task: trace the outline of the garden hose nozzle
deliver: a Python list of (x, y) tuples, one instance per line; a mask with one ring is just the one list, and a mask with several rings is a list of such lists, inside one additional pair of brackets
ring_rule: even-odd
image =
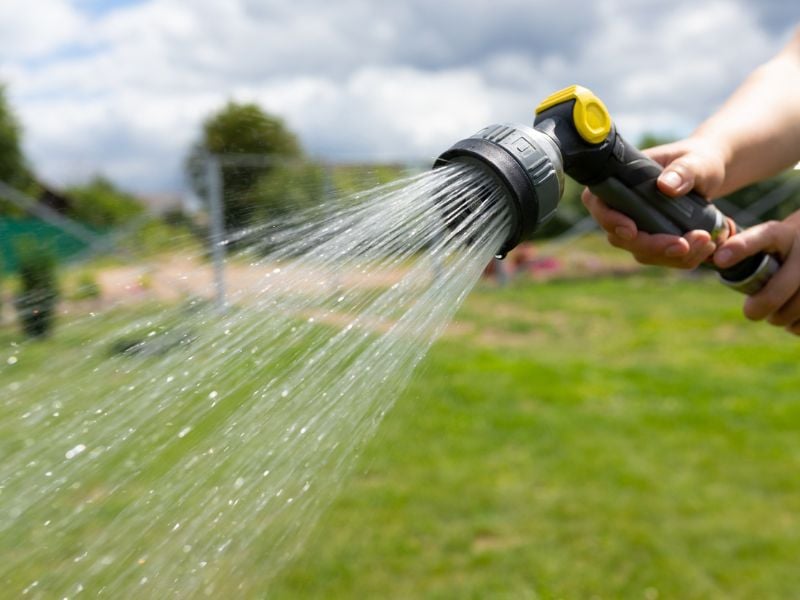
[[(571, 86), (549, 96), (537, 108), (533, 127), (513, 124), (493, 125), (457, 143), (438, 157), (434, 168), (453, 162), (466, 163), (487, 171), (505, 191), (512, 223), (511, 231), (501, 250), (502, 256), (531, 234), (554, 214), (562, 194), (564, 173), (588, 187), (608, 205), (632, 218), (642, 232), (678, 235), (697, 229), (708, 231), (714, 241), (720, 243), (741, 230), (736, 223), (695, 192), (674, 198), (660, 192), (655, 183), (663, 168), (624, 139), (617, 131), (604, 104), (587, 88)], [(747, 295), (759, 291), (780, 266), (775, 256), (759, 253), (725, 269), (715, 268), (726, 285)]]

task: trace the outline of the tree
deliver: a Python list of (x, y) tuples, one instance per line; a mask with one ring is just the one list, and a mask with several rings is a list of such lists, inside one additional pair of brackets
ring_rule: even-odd
[(101, 229), (118, 227), (143, 213), (145, 208), (136, 198), (116, 188), (112, 182), (102, 176), (96, 176), (89, 183), (69, 188), (66, 193), (71, 202), (69, 216), (88, 225)]
[[(33, 183), (33, 178), (28, 167), (21, 148), (21, 127), (6, 98), (6, 87), (0, 83), (0, 180), (14, 187), (28, 191)], [(1, 204), (0, 211), (7, 212), (7, 207)]]
[(322, 167), (309, 163), (299, 162), (292, 164), (278, 165), (271, 169), (270, 173), (260, 178), (254, 190), (260, 204), (254, 209), (254, 216), (261, 220), (272, 220), (287, 216), (299, 209), (311, 207), (320, 203), (325, 193), (325, 174)]
[(226, 157), (238, 155), (251, 155), (274, 158), (274, 164), (237, 166), (225, 165), (222, 172), (223, 198), (226, 229), (235, 229), (247, 225), (258, 212), (258, 206), (270, 201), (269, 197), (258, 194), (258, 182), (284, 162), (302, 159), (302, 151), (296, 136), (287, 129), (282, 120), (266, 113), (257, 105), (229, 102), (223, 109), (207, 118), (203, 125), (202, 137), (192, 148), (187, 163), (189, 178), (195, 192), (202, 197), (206, 196), (206, 158), (209, 153)]

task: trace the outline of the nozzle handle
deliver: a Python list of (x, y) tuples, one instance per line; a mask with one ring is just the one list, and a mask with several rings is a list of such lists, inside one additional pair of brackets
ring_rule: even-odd
[[(657, 189), (656, 181), (662, 169), (659, 165), (635, 149), (640, 156), (635, 159), (641, 163), (635, 166), (629, 163), (619, 175), (610, 177), (589, 187), (592, 192), (603, 199), (606, 204), (631, 218), (640, 230), (649, 233), (665, 233), (679, 236), (693, 230), (704, 230), (709, 232), (713, 241), (719, 243), (740, 232), (741, 228), (733, 220), (703, 198), (692, 192), (676, 198), (666, 196)], [(774, 256), (759, 252), (730, 267), (721, 268), (708, 264), (718, 272), (721, 282), (735, 290), (750, 295), (758, 292), (781, 265)], [(630, 175), (637, 171), (652, 171), (652, 176), (637, 182), (630, 182)], [(650, 161), (651, 165), (646, 167), (644, 161)]]
[[(551, 136), (561, 149), (565, 172), (580, 183), (586, 185), (608, 205), (631, 218), (640, 230), (650, 233), (665, 233), (679, 236), (693, 230), (704, 230), (709, 232), (713, 241), (720, 243), (742, 230), (736, 223), (695, 191), (679, 197), (669, 197), (658, 189), (656, 182), (663, 168), (620, 135), (613, 124), (603, 103), (586, 88), (573, 86), (549, 96), (538, 108), (535, 127)], [(723, 270), (710, 263), (718, 272), (723, 283), (748, 295), (758, 292), (781, 265), (775, 256), (759, 253)]]

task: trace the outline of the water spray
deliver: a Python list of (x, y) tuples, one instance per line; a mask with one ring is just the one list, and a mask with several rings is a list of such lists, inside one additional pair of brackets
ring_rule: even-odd
[[(500, 252), (502, 257), (554, 215), (563, 192), (563, 177), (565, 173), (590, 189), (610, 206), (632, 218), (639, 229), (648, 233), (664, 233), (680, 236), (692, 230), (708, 230), (714, 243), (721, 243), (742, 230), (733, 220), (695, 192), (673, 198), (659, 191), (655, 183), (663, 168), (624, 139), (617, 130), (603, 102), (588, 89), (578, 86), (570, 86), (549, 96), (537, 108), (533, 127), (516, 124), (492, 125), (457, 143), (438, 157), (434, 169), (453, 162), (469, 164), (489, 174), (505, 193), (512, 226)], [(774, 256), (761, 252), (725, 269), (716, 268), (723, 283), (744, 294), (753, 294), (760, 290), (781, 265)]]

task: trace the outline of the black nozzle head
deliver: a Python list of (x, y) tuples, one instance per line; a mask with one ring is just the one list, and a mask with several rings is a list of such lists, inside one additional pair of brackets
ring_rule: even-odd
[(561, 171), (560, 155), (550, 139), (530, 128), (510, 125), (496, 125), (487, 128), (472, 137), (461, 140), (439, 156), (433, 165), (434, 169), (453, 163), (465, 164), (483, 171), (495, 181), (507, 203), (510, 225), (509, 235), (500, 250), (500, 255), (503, 256), (535, 231), (541, 223), (554, 214), (563, 186)]

